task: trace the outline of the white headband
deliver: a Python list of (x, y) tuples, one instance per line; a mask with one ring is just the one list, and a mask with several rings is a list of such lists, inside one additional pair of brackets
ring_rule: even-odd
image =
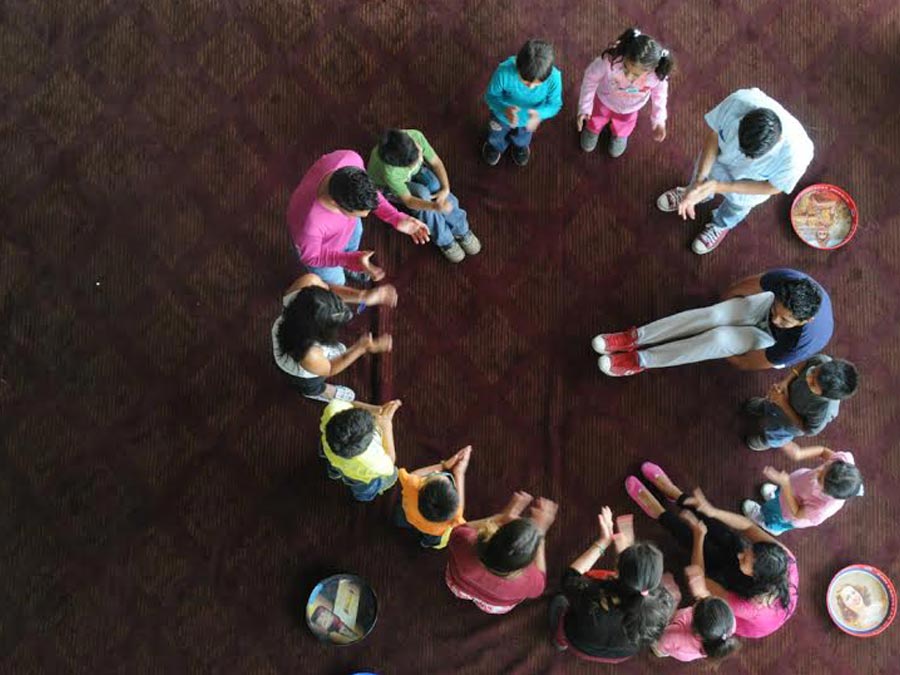
[(634, 37), (637, 37), (641, 35), (642, 34), (640, 30), (636, 28), (633, 29), (634, 33)]
[(662, 59), (669, 56), (669, 50), (665, 48), (663, 48), (660, 53)]

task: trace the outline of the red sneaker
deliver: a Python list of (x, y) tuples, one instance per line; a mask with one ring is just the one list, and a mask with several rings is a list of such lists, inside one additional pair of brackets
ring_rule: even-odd
[(609, 376), (616, 377), (631, 376), (647, 369), (640, 365), (639, 357), (636, 351), (601, 356), (598, 362), (599, 367), (602, 372)]
[(692, 250), (699, 255), (704, 255), (712, 251), (719, 246), (731, 230), (722, 228), (710, 223), (704, 227), (692, 243)]
[(592, 341), (592, 347), (594, 351), (600, 354), (610, 354), (620, 352), (629, 352), (634, 351), (638, 346), (637, 339), (637, 329), (631, 326), (628, 330), (616, 333), (604, 334), (600, 334), (594, 337)]

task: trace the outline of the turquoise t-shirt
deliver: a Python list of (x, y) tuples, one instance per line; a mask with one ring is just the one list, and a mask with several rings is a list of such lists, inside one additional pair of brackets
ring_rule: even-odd
[(528, 119), (527, 110), (532, 109), (536, 110), (541, 120), (552, 118), (559, 112), (562, 106), (562, 82), (560, 70), (554, 66), (548, 78), (535, 88), (529, 88), (519, 76), (516, 66), (516, 57), (513, 56), (502, 62), (492, 76), (484, 97), (492, 113), (501, 120), (508, 124), (504, 109), (510, 106), (516, 106), (520, 109), (518, 126), (524, 126)]

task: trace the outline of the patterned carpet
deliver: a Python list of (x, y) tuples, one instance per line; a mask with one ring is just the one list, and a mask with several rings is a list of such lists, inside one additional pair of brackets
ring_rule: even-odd
[[(398, 309), (376, 319), (395, 335), (395, 352), (338, 377), (368, 399), (403, 398), (397, 424), (399, 463), (415, 468), (472, 442), (468, 516), (496, 510), (517, 487), (560, 500), (562, 513), (548, 541), (551, 584), (593, 536), (599, 506), (630, 510), (622, 481), (644, 458), (653, 457), (686, 484), (702, 484), (715, 502), (732, 507), (751, 492), (766, 463), (788, 466), (779, 456), (750, 454), (740, 443), (739, 401), (766, 389), (774, 374), (744, 374), (715, 363), (612, 381), (597, 373), (590, 336), (712, 300), (731, 280), (781, 264), (805, 269), (831, 289), (838, 327), (829, 351), (857, 362), (866, 381), (822, 440), (833, 448), (853, 448), (867, 478), (867, 494), (821, 528), (785, 535), (801, 564), (801, 609), (784, 629), (717, 667), (720, 673), (895, 674), (900, 654), (899, 627), (870, 642), (846, 637), (829, 623), (822, 596), (831, 575), (848, 562), (869, 561), (900, 582), (900, 405), (893, 393), (900, 379), (900, 199), (898, 195), (900, 6), (889, 0), (694, 0), (556, 0), (540, 3), (488, 0), (5, 0), (0, 3), (0, 198), (0, 344), (0, 494), (5, 505), (0, 542), (0, 670), (17, 675), (72, 673), (347, 673), (366, 667), (382, 673), (572, 673), (604, 670), (555, 653), (545, 637), (545, 599), (497, 619), (453, 598), (441, 581), (445, 554), (426, 551), (387, 522), (394, 494), (369, 505), (352, 504), (345, 489), (327, 480), (316, 453), (317, 406), (291, 393), (271, 362), (269, 331), (282, 291), (298, 272), (284, 221), (287, 198), (307, 166), (326, 150), (353, 147), (366, 156), (381, 128), (406, 125), (424, 130), (443, 159), (485, 252), (455, 268), (371, 220), (365, 235), (402, 294)], [(805, 247), (789, 230), (787, 197), (772, 198), (712, 255), (700, 259), (687, 248), (696, 229), (654, 211), (655, 196), (685, 178), (700, 144), (701, 114), (731, 91), (751, 84), (776, 97), (804, 123), (816, 145), (816, 158), (801, 185), (827, 180), (849, 189), (860, 207), (860, 233), (848, 248), (828, 255)], [(681, 62), (671, 87), (669, 139), (654, 144), (645, 113), (623, 159), (581, 153), (574, 128), (575, 94), (584, 67), (622, 28), (635, 23), (670, 47)], [(539, 130), (530, 167), (484, 167), (477, 157), (486, 116), (480, 97), (494, 66), (533, 34), (555, 42), (566, 89), (563, 113)], [(382, 604), (377, 628), (362, 645), (340, 650), (319, 645), (302, 625), (301, 603), (316, 579), (338, 570), (356, 571), (372, 582)], [(661, 661), (647, 654), (614, 671), (690, 673), (716, 669)], [(661, 542), (674, 569), (685, 560), (655, 523), (637, 516), (638, 534)]]

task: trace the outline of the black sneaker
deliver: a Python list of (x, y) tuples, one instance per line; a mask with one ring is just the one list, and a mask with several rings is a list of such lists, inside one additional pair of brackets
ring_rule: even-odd
[(754, 397), (747, 400), (742, 404), (741, 409), (743, 413), (750, 416), (759, 417), (763, 416), (765, 412), (764, 407), (765, 403), (765, 399), (761, 397)]
[(516, 165), (521, 166), (526, 166), (531, 156), (530, 146), (521, 147), (513, 145), (511, 151), (511, 156)]
[(482, 156), (484, 160), (489, 166), (493, 166), (497, 165), (501, 157), (502, 153), (489, 143), (485, 142), (482, 149)]

